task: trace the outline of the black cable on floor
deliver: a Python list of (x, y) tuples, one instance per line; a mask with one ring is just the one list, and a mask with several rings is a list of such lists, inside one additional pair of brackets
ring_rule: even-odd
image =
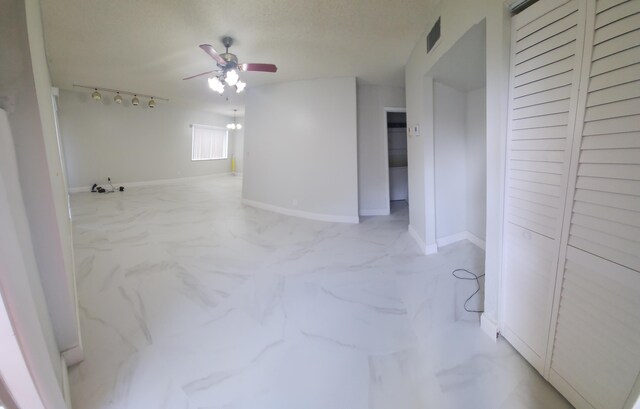
[[(452, 274), (455, 278), (463, 280), (471, 280), (476, 281), (477, 287), (476, 291), (468, 297), (464, 303), (464, 307), (465, 311), (469, 312), (482, 313), (485, 311), (483, 310), (472, 310), (467, 307), (467, 303), (479, 292), (481, 288), (479, 280), (480, 278), (485, 276), (485, 274), (478, 275), (465, 269), (456, 269), (452, 271)], [(459, 275), (460, 271), (466, 273), (470, 275), (469, 277), (464, 277)]]

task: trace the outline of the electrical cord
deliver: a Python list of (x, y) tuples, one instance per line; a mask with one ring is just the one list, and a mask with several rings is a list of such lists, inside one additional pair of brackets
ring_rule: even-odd
[[(482, 313), (485, 311), (483, 310), (472, 310), (467, 307), (467, 303), (477, 294), (478, 294), (481, 288), (480, 284), (479, 279), (485, 276), (485, 274), (477, 275), (474, 273), (465, 269), (461, 268), (462, 269), (456, 269), (452, 271), (452, 275), (456, 278), (461, 280), (465, 280), (476, 281), (477, 287), (476, 291), (467, 298), (464, 303), (464, 307), (465, 311), (469, 312)], [(461, 272), (468, 273), (471, 277), (465, 277), (455, 274)]]

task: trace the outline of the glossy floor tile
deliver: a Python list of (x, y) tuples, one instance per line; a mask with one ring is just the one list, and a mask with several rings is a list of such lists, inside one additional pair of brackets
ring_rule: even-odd
[[(408, 211), (405, 204), (394, 203), (392, 216), (363, 218), (359, 225), (315, 222), (254, 209), (240, 204), (241, 180), (232, 176), (135, 189), (109, 194), (81, 193), (72, 196), (77, 283), (86, 360), (70, 371), (71, 389), (74, 409), (138, 408), (349, 409), (467, 409), (558, 409), (571, 407), (502, 338), (496, 344), (479, 329), (479, 314), (464, 311), (463, 302), (476, 289), (475, 281), (458, 281), (451, 276), (452, 269), (463, 268), (482, 274), (484, 253), (467, 241), (446, 246), (437, 255), (423, 256), (407, 233)], [(480, 300), (474, 299), (470, 307), (480, 307)]]

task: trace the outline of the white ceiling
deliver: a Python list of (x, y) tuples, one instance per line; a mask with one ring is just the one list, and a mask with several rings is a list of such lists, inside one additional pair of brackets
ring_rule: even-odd
[(214, 69), (214, 61), (197, 47), (202, 43), (209, 43), (222, 53), (221, 37), (228, 34), (236, 40), (231, 50), (242, 62), (275, 63), (278, 67), (278, 73), (243, 73), (242, 78), (250, 87), (264, 84), (325, 77), (356, 76), (365, 83), (404, 86), (404, 66), (413, 48), (424, 29), (429, 7), (440, 0), (182, 0), (42, 0), (44, 29), (47, 55), (54, 85), (64, 89), (71, 88), (74, 83), (120, 89), (167, 98), (179, 104), (197, 104), (200, 108), (226, 114), (232, 113), (234, 108), (243, 108), (242, 98), (229, 90), (221, 97), (206, 87), (207, 76), (183, 82), (183, 77)]

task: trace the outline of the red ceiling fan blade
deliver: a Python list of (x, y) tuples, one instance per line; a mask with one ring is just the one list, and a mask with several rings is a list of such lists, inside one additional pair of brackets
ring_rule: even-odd
[(199, 47), (215, 60), (218, 64), (222, 66), (226, 66), (227, 62), (227, 61), (222, 58), (215, 50), (211, 45), (207, 44), (201, 44)]
[(210, 71), (198, 74), (184, 78), (183, 79), (183, 80), (187, 80), (198, 77), (210, 74), (215, 72), (219, 72), (219, 70), (214, 70)]
[(245, 64), (240, 64), (239, 67), (241, 71), (250, 71), (265, 72), (269, 72), (273, 73), (277, 72), (277, 66), (273, 64), (253, 63), (249, 63)]

